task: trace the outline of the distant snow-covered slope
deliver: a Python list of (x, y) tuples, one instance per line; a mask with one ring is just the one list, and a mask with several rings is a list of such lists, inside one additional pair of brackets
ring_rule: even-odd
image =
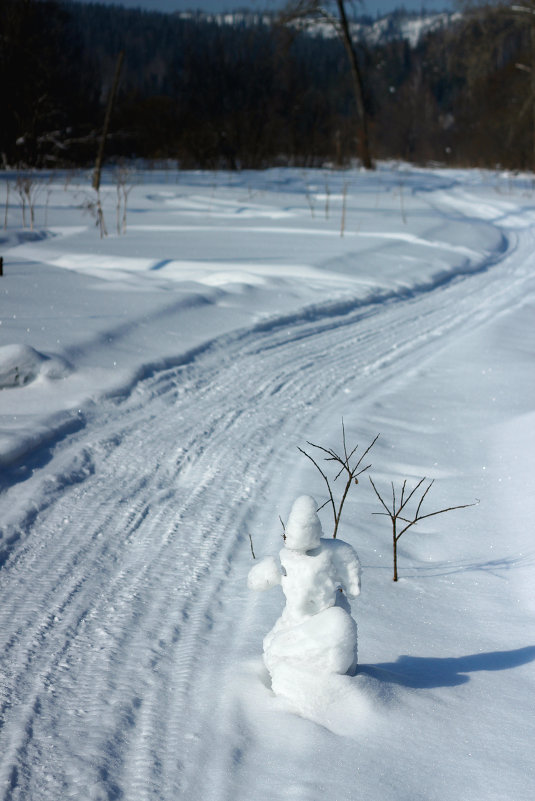
[[(374, 20), (367, 17), (358, 17), (350, 23), (352, 35), (358, 40), (362, 40), (370, 45), (375, 46), (402, 39), (407, 41), (414, 48), (422, 36), (448, 27), (458, 22), (462, 17), (461, 12), (415, 13), (396, 11)], [(243, 11), (222, 13), (178, 12), (179, 17), (186, 19), (194, 18), (216, 23), (218, 25), (241, 26), (272, 25), (277, 18), (274, 14)], [(319, 18), (315, 21), (296, 21), (292, 24), (297, 28), (305, 30), (314, 35), (329, 37), (337, 36), (333, 26), (324, 19)]]

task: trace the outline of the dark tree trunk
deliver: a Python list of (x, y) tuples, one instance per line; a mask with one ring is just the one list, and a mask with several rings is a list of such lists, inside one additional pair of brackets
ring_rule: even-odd
[(350, 63), (358, 114), (360, 118), (359, 142), (360, 158), (365, 169), (374, 169), (374, 165), (371, 158), (369, 140), (368, 119), (364, 99), (364, 89), (362, 77), (355, 49), (352, 41), (344, 4), (344, 0), (336, 0), (339, 12), (341, 27), (341, 35)]
[(105, 143), (108, 132), (114, 101), (118, 86), (120, 74), (124, 57), (124, 51), (120, 51), (117, 59), (114, 78), (108, 101), (101, 139), (96, 161), (92, 184), (94, 189), (98, 192), (100, 187), (100, 182)]

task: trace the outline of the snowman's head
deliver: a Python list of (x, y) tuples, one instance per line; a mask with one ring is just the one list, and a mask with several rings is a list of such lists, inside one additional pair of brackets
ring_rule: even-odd
[(321, 523), (317, 514), (317, 504), (314, 498), (310, 496), (304, 495), (296, 499), (292, 507), (285, 530), (285, 545), (287, 549), (304, 552), (320, 547), (320, 540), (322, 533)]

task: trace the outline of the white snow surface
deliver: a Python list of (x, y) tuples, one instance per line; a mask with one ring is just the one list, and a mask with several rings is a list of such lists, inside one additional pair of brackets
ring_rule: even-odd
[[(90, 175), (37, 174), (36, 230), (24, 229), (13, 173), (0, 175), (4, 274), (0, 279), (0, 798), (4, 801), (106, 800), (151, 801), (529, 801), (534, 797), (534, 671), (535, 235), (535, 193), (530, 176), (384, 164), (376, 172), (280, 169), (230, 174), (139, 170), (129, 195), (126, 236), (114, 234), (117, 192), (111, 172), (102, 191), (109, 236), (103, 239), (81, 208), (91, 198)], [(253, 547), (258, 561), (283, 547), (279, 517), (287, 521), (292, 500), (303, 493), (327, 501), (320, 473), (296, 450), (308, 441), (340, 449), (342, 417), (349, 446), (364, 448), (381, 433), (369, 456), (374, 483), (388, 495), (390, 483), (435, 478), (427, 510), (480, 501), (477, 506), (425, 519), (399, 541), (399, 583), (392, 582), (391, 531), (364, 474), (349, 495), (338, 535), (357, 549), (362, 563), (362, 591), (352, 609), (359, 628), (359, 666), (356, 675), (301, 673), (299, 713), (273, 692), (262, 659), (262, 641), (285, 607), (282, 588), (255, 594), (247, 586)], [(331, 524), (328, 505), (320, 513), (325, 533)], [(275, 581), (273, 560), (262, 579)]]

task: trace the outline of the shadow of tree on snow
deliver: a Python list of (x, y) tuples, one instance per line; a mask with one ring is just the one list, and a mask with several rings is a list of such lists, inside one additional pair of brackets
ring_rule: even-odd
[(498, 671), (509, 670), (535, 660), (535, 646), (529, 646), (509, 651), (496, 651), (449, 658), (421, 657), (402, 655), (395, 662), (372, 665), (359, 665), (358, 673), (368, 675), (383, 682), (393, 683), (416, 689), (428, 689), (459, 685), (470, 681), (470, 673), (481, 671)]

